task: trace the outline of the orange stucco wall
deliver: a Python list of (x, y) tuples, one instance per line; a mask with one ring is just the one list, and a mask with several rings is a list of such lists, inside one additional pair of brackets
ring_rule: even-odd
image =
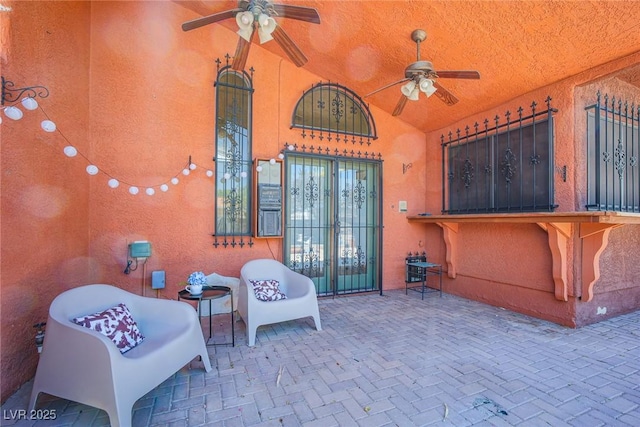
[[(50, 301), (63, 290), (86, 282), (89, 276), (90, 262), (88, 247), (90, 239), (89, 216), (90, 212), (89, 179), (82, 169), (69, 167), (63, 156), (58, 138), (40, 130), (40, 123), (44, 118), (40, 111), (26, 112), (22, 120), (14, 122), (4, 117), (0, 127), (1, 149), (1, 244), (0, 323), (2, 400), (33, 375), (38, 356), (34, 351), (35, 323), (45, 320)], [(85, 141), (89, 139), (90, 105), (88, 69), (89, 59), (89, 5), (81, 2), (70, 4), (18, 2), (10, 5), (17, 13), (1, 13), (2, 75), (18, 87), (43, 85), (51, 90), (50, 98), (41, 101), (72, 141)], [(74, 24), (62, 26), (66, 21)]]
[[(157, 296), (175, 299), (179, 285), (194, 269), (237, 277), (242, 263), (251, 258), (282, 256), (280, 239), (257, 240), (252, 248), (212, 247), (214, 182), (204, 172), (213, 168), (215, 59), (234, 52), (238, 35), (218, 24), (184, 34), (179, 25), (192, 17), (192, 13), (171, 2), (12, 2), (12, 12), (3, 15), (3, 75), (20, 87), (37, 84), (49, 88), (50, 97), (38, 100), (42, 109), (26, 113), (18, 123), (5, 118), (0, 128), (2, 139), (2, 315), (2, 401), (33, 375), (37, 361), (32, 324), (46, 319), (49, 302), (65, 289), (87, 283), (111, 283), (133, 292), (156, 296), (149, 286), (151, 270), (166, 270), (167, 287)], [(413, 211), (424, 211), (428, 169), (438, 169), (437, 159), (425, 164), (425, 134), (373, 108), (379, 138), (370, 147), (325, 141), (322, 147), (379, 152), (384, 160), (385, 234), (394, 238), (384, 240), (384, 289), (403, 286), (403, 258), (407, 250), (418, 250), (428, 234), (408, 225), (398, 209), (398, 200), (406, 200)], [(303, 91), (322, 79), (254, 45), (246, 67), (254, 67), (253, 157), (275, 157), (285, 143), (305, 144), (298, 130), (289, 130), (292, 110)], [(150, 240), (154, 252), (145, 266), (125, 276), (128, 241)], [(150, 197), (143, 190), (167, 181), (177, 173), (180, 183)], [(45, 115), (56, 123), (59, 132), (45, 133), (39, 126)], [(81, 155), (69, 159), (63, 153), (64, 146), (73, 144)], [(186, 177), (181, 173), (190, 156), (198, 168)], [(89, 162), (99, 167), (101, 172), (91, 177), (84, 171)], [(120, 187), (112, 190), (106, 183), (112, 175), (121, 181)], [(139, 185), (141, 192), (135, 196), (128, 193), (126, 183)], [(402, 174), (402, 163), (414, 164), (407, 174)]]
[[(1, 306), (0, 310), (2, 401), (33, 375), (37, 361), (32, 324), (46, 319), (49, 302), (63, 290), (87, 283), (111, 283), (133, 292), (156, 296), (148, 284), (151, 270), (166, 270), (168, 287), (157, 296), (175, 299), (179, 284), (195, 269), (234, 277), (247, 259), (282, 255), (279, 239), (257, 240), (252, 248), (216, 248), (212, 247), (214, 182), (203, 171), (213, 168), (215, 59), (234, 52), (238, 35), (219, 24), (184, 33), (179, 26), (193, 14), (172, 2), (5, 2), (13, 11), (2, 14), (2, 74), (18, 86), (44, 85), (52, 94), (39, 101), (43, 109), (29, 112), (17, 123), (4, 118), (0, 128), (2, 141)], [(403, 288), (405, 252), (427, 250), (430, 260), (445, 264), (445, 248), (439, 226), (409, 224), (397, 208), (400, 200), (408, 201), (409, 214), (441, 211), (441, 133), (552, 96), (558, 112), (556, 131), (556, 164), (569, 166), (569, 179), (556, 185), (556, 199), (562, 211), (581, 209), (575, 185), (581, 179), (574, 165), (581, 136), (575, 135), (576, 87), (639, 61), (637, 55), (515, 99), (515, 101), (428, 135), (372, 107), (380, 138), (370, 147), (325, 141), (326, 148), (352, 148), (380, 152), (384, 161), (384, 245), (383, 288)], [(637, 228), (613, 230), (609, 247), (602, 257), (613, 266), (603, 266), (603, 285), (596, 287), (596, 298), (584, 309), (573, 297), (568, 304), (554, 299), (550, 252), (545, 231), (534, 225), (468, 225), (460, 225), (460, 266), (457, 279), (445, 278), (445, 291), (571, 325), (598, 318), (593, 314), (598, 303), (612, 301), (611, 292), (620, 292), (621, 280), (631, 290), (640, 260), (624, 248), (639, 241)], [(305, 144), (299, 131), (289, 129), (291, 113), (302, 92), (322, 79), (254, 45), (246, 67), (254, 67), (254, 157), (275, 157), (285, 143)], [(148, 239), (154, 250), (145, 267), (124, 276), (128, 241)], [(571, 294), (576, 295), (578, 241), (571, 241), (569, 255)], [(165, 182), (177, 174), (181, 183), (148, 197), (143, 188)], [(59, 132), (45, 133), (38, 127), (46, 115), (57, 124)], [(61, 149), (71, 143), (85, 156), (65, 157)], [(188, 176), (180, 174), (190, 156), (198, 168)], [(90, 161), (102, 170), (91, 177), (84, 170)], [(142, 191), (136, 197), (128, 193), (126, 183), (139, 185)], [(110, 175), (123, 182), (116, 190), (107, 186)], [(611, 308), (608, 315), (631, 308)], [(403, 163), (413, 166), (403, 174)], [(622, 257), (625, 269), (616, 266)]]

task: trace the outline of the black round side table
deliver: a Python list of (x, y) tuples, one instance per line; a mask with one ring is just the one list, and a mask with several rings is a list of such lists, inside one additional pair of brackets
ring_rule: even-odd
[[(226, 345), (230, 344), (235, 347), (234, 315), (233, 296), (233, 292), (231, 288), (226, 286), (203, 286), (203, 292), (199, 295), (193, 295), (184, 289), (178, 292), (178, 300), (185, 300), (198, 301), (198, 307), (197, 309), (200, 323), (201, 325), (201, 311), (200, 304), (204, 301), (209, 301), (209, 340), (207, 340), (207, 346), (212, 345)], [(212, 301), (216, 299), (225, 297), (229, 295), (231, 303), (231, 323), (232, 343), (208, 344), (212, 337)]]

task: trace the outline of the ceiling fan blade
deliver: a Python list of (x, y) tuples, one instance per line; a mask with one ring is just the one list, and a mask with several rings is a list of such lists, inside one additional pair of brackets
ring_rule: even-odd
[(282, 4), (273, 4), (273, 9), (277, 15), (277, 16), (309, 22), (317, 24), (320, 24), (320, 17), (316, 9), (308, 7)]
[(437, 77), (442, 78), (470, 79), (480, 79), (480, 75), (478, 71), (466, 70), (459, 70), (457, 71), (435, 71)]
[(246, 41), (243, 37), (239, 37), (238, 43), (232, 64), (232, 68), (239, 71), (243, 70), (245, 67), (249, 52), (251, 44), (255, 34), (255, 30), (251, 34), (251, 41)]
[(242, 12), (244, 9), (237, 8), (217, 13), (203, 17), (197, 18), (186, 22), (182, 24), (183, 31), (187, 31), (191, 30), (213, 23), (226, 19), (234, 17), (238, 12)]
[(436, 96), (446, 104), (449, 106), (456, 104), (459, 100), (451, 93), (435, 81), (433, 82), (434, 86), (438, 89), (435, 93)]
[(401, 114), (408, 100), (407, 96), (402, 95), (401, 96), (392, 114), (392, 116), (397, 116)]
[(396, 85), (407, 81), (411, 79), (409, 78), (405, 78), (400, 80), (382, 87), (364, 96), (364, 98), (368, 97), (374, 94), (391, 87)]
[(308, 60), (304, 54), (287, 34), (281, 27), (280, 25), (277, 25), (271, 35), (273, 38), (281, 47), (289, 57), (294, 63), (295, 65), (299, 67), (305, 64)]

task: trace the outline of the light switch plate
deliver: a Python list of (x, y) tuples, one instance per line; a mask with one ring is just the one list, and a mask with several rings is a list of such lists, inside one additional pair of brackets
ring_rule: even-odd
[(399, 201), (399, 205), (398, 203), (399, 208), (399, 212), (407, 212), (407, 201)]

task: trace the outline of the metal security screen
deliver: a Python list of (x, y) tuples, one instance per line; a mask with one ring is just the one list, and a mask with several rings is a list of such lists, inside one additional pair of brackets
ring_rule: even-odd
[(606, 95), (603, 100), (598, 92), (596, 104), (586, 108), (587, 114), (587, 169), (588, 195), (587, 208), (591, 210), (606, 210), (628, 212), (640, 212), (640, 169), (638, 163), (638, 157), (640, 153), (640, 106), (635, 107), (614, 97), (610, 99)]
[(215, 215), (214, 246), (231, 247), (251, 245), (251, 165), (251, 148), (252, 136), (251, 119), (253, 90), (251, 76), (245, 72), (237, 72), (230, 67), (227, 56), (227, 65), (221, 68), (218, 60), (218, 73), (216, 83), (216, 116), (215, 159), (216, 165), (215, 178)]
[(286, 169), (285, 262), (290, 268), (312, 278), (319, 295), (331, 295), (380, 290), (381, 222), (380, 196), (381, 181), (379, 161), (337, 158), (319, 155), (288, 155), (286, 159)]
[(548, 99), (546, 112), (535, 112), (536, 103), (532, 104), (532, 114), (524, 117), (522, 108), (519, 109), (517, 119), (512, 121), (511, 114), (507, 111), (505, 123), (500, 123), (500, 118), (496, 116), (494, 126), (489, 129), (489, 121), (485, 120), (483, 128), (476, 122), (473, 132), (467, 127), (463, 134), (459, 129), (455, 138), (451, 132), (447, 142), (442, 136), (443, 176), (443, 212), (454, 214), (504, 212), (552, 211), (556, 207), (554, 203), (554, 169), (553, 124), (552, 110)]

